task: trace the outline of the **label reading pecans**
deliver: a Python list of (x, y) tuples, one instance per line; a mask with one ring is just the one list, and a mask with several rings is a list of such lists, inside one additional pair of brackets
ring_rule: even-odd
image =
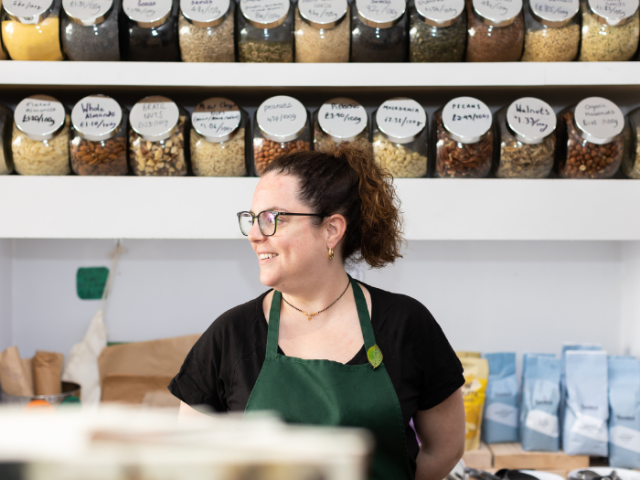
[(556, 127), (556, 116), (550, 105), (539, 99), (530, 97), (526, 97), (517, 100), (512, 103), (507, 110), (506, 116), (508, 125), (520, 140), (526, 143), (537, 143), (554, 132)]
[(288, 15), (290, 4), (289, 0), (240, 0), (240, 8), (244, 17), (251, 21), (266, 25), (275, 22), (277, 22)]
[(123, 115), (120, 105), (112, 98), (100, 95), (94, 95), (83, 98), (74, 107), (71, 114), (71, 118), (73, 126), (80, 136), (91, 141), (101, 141), (112, 137), (117, 131), (121, 124)]
[(365, 130), (367, 126), (367, 113), (364, 107), (357, 102), (347, 98), (336, 98), (324, 103), (320, 108), (318, 112), (318, 122), (320, 127), (324, 132), (333, 137), (339, 139), (350, 139), (357, 136)]
[(472, 97), (459, 97), (447, 103), (443, 109), (442, 114), (443, 125), (448, 132), (453, 135), (456, 140), (462, 143), (475, 143), (482, 136), (490, 130), (492, 123), (492, 115), (488, 106), (479, 100)]
[(513, 19), (515, 19), (521, 11), (523, 6), (523, 0), (472, 0), (472, 4), (474, 9), (477, 14), (492, 22), (499, 23)]
[(624, 116), (619, 107), (609, 100), (601, 97), (590, 97), (579, 102), (575, 109), (575, 121), (578, 128), (584, 135), (585, 139), (596, 144), (608, 143), (621, 133), (624, 127)]
[(230, 0), (180, 0), (180, 5), (181, 11), (186, 18), (193, 21), (205, 23), (213, 22), (226, 15), (229, 10), (230, 4)]
[(563, 22), (572, 19), (578, 12), (580, 7), (579, 0), (532, 0), (530, 4), (532, 10), (535, 15), (541, 19), (553, 22)]
[(258, 109), (256, 116), (258, 125), (260, 129), (269, 140), (276, 141), (287, 142), (293, 140), (298, 137), (306, 125), (307, 119), (307, 113), (305, 107), (297, 99), (287, 96), (275, 96), (262, 103)]
[(58, 101), (52, 97), (45, 95), (35, 95), (22, 100), (16, 107), (14, 115), (15, 122), (18, 129), (34, 140), (49, 140), (59, 130), (64, 126), (66, 113), (63, 105)]
[(170, 13), (172, 6), (172, 0), (123, 0), (123, 10), (130, 19), (136, 22), (147, 23), (152, 23), (160, 21)]
[(414, 100), (406, 98), (397, 98), (385, 101), (378, 109), (376, 113), (376, 123), (381, 132), (391, 139), (399, 143), (403, 143), (411, 141), (426, 127), (427, 118), (426, 113), (420, 104)]
[(356, 7), (359, 15), (365, 19), (375, 23), (383, 24), (395, 21), (404, 15), (406, 7), (406, 3), (405, 0), (356, 0)]
[(348, 5), (346, 0), (298, 0), (298, 8), (302, 18), (319, 25), (331, 24), (344, 18), (347, 12)]
[(80, 20), (87, 21), (93, 20), (106, 15), (111, 9), (113, 5), (113, 0), (62, 0), (62, 6), (69, 17)]
[(217, 97), (205, 100), (197, 105), (191, 117), (193, 127), (197, 133), (204, 137), (209, 141), (216, 142), (222, 142), (227, 140), (237, 131), (240, 126), (241, 120), (241, 112), (238, 106), (233, 102), (225, 98)]
[(465, 5), (463, 0), (416, 0), (415, 4), (418, 14), (423, 17), (436, 23), (445, 23), (457, 18), (462, 14)]
[(639, 6), (639, 0), (588, 0), (589, 7), (597, 15), (605, 19), (609, 25), (614, 26), (626, 19), (634, 15)]

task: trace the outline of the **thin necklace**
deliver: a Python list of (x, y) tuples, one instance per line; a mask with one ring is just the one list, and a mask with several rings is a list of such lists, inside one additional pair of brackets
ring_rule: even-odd
[(306, 315), (307, 316), (309, 321), (313, 318), (312, 317), (317, 315), (327, 310), (340, 300), (342, 297), (346, 292), (351, 282), (349, 281), (346, 287), (340, 296), (330, 304), (330, 305), (323, 309), (314, 313), (309, 313), (302, 310), (296, 307), (290, 303), (282, 296), (282, 298), (286, 304), (298, 311)]

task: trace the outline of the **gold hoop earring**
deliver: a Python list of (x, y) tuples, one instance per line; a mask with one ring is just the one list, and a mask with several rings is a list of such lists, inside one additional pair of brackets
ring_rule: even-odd
[(328, 257), (331, 261), (334, 257), (334, 252), (332, 248), (330, 246), (328, 249)]

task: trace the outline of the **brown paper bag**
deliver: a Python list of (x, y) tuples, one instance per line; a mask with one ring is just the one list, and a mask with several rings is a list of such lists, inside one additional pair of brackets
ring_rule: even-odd
[(32, 358), (23, 358), (21, 359), (23, 366), (23, 370), (28, 383), (31, 387), (32, 390), (35, 391), (34, 383), (33, 378), (32, 362)]
[(30, 379), (31, 375), (26, 372), (17, 347), (13, 346), (8, 348), (0, 354), (0, 384), (4, 392), (10, 395), (23, 396), (33, 396), (34, 392), (32, 382)]
[(63, 354), (53, 352), (37, 351), (32, 360), (34, 387), (35, 395), (56, 395), (61, 393), (61, 377), (64, 358)]
[(132, 404), (141, 404), (147, 393), (162, 390), (167, 391), (167, 387), (172, 378), (171, 376), (153, 375), (138, 375), (116, 374), (107, 374), (104, 379), (102, 386), (102, 402), (118, 402)]

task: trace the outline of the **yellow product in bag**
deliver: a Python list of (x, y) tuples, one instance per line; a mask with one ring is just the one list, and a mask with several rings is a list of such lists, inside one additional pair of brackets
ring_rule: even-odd
[(456, 351), (456, 355), (460, 358), (481, 358), (482, 356), (480, 352), (464, 351)]
[(464, 400), (465, 414), (465, 450), (474, 450), (479, 448), (480, 444), (480, 435), (484, 404), (489, 372), (488, 361), (485, 359), (467, 356), (463, 351), (462, 355), (458, 354), (464, 369), (465, 384), (462, 388)]

